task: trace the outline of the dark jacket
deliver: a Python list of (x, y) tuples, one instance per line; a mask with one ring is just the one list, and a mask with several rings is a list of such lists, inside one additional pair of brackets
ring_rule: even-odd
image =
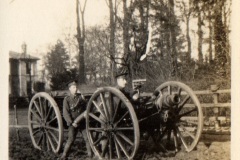
[(86, 101), (82, 95), (80, 94), (76, 94), (74, 95), (70, 94), (70, 95), (65, 97), (63, 103), (63, 116), (66, 122), (69, 127), (77, 117), (86, 110)]
[(124, 88), (121, 88), (117, 85), (115, 88), (119, 89), (126, 97), (127, 98), (128, 98), (131, 102), (133, 95), (137, 93), (137, 91), (133, 90), (130, 91)]

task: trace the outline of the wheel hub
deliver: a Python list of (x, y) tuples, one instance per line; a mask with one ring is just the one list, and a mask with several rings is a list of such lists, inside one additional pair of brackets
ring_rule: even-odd
[(110, 122), (107, 122), (104, 128), (104, 131), (107, 132), (114, 132), (115, 130), (114, 124)]
[(40, 122), (40, 126), (41, 128), (46, 126), (47, 125), (45, 121), (42, 119)]

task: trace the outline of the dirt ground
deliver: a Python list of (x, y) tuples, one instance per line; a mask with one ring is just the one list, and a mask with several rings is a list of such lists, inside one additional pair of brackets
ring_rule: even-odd
[[(198, 145), (196, 150), (194, 150), (189, 153), (181, 151), (176, 154), (171, 153), (169, 154), (164, 154), (160, 152), (156, 152), (154, 148), (153, 143), (151, 140), (143, 142), (140, 146), (137, 154), (135, 157), (136, 160), (180, 160), (209, 160), (207, 159), (216, 160), (230, 160), (230, 135), (208, 135), (204, 134), (201, 139)], [(17, 138), (16, 129), (14, 128), (9, 128), (9, 159), (14, 160), (53, 160), (58, 159), (60, 155), (55, 154), (51, 152), (44, 151), (40, 151), (34, 148), (31, 142), (30, 136), (27, 128), (19, 129), (19, 136), (20, 138), (18, 142)], [(75, 143), (74, 147), (72, 149), (70, 155), (70, 160), (79, 160), (88, 159), (88, 158), (85, 152), (86, 150), (83, 140), (80, 136)], [(27, 125), (27, 109), (23, 109), (18, 111), (18, 121), (20, 125)], [(9, 121), (10, 125), (14, 123), (14, 112), (10, 110), (9, 117)]]

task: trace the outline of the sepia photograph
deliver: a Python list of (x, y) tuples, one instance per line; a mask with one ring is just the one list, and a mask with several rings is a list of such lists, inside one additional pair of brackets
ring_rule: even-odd
[(0, 78), (1, 100), (0, 125), (2, 129), (0, 149), (0, 159), (21, 160), (96, 160), (100, 159), (109, 160), (117, 159), (138, 160), (203, 160), (208, 159), (227, 160), (240, 158), (240, 154), (236, 149), (240, 146), (239, 128), (239, 84), (240, 40), (238, 32), (239, 28), (239, 3), (235, 0), (57, 0), (3, 0), (0, 4), (0, 45), (1, 73)]

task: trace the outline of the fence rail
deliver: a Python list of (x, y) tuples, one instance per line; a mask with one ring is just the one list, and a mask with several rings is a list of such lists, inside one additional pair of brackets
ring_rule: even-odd
[[(219, 103), (219, 95), (222, 94), (230, 94), (231, 96), (231, 90), (229, 89), (219, 90), (217, 86), (215, 85), (211, 85), (210, 90), (194, 91), (194, 92), (197, 96), (204, 95), (211, 95), (213, 100), (213, 103), (201, 103), (202, 108), (213, 108), (213, 110), (214, 116), (210, 117), (208, 117), (204, 116), (205, 120), (207, 118), (212, 121), (214, 122), (214, 128), (216, 131), (221, 129), (220, 122), (221, 121), (226, 121), (227, 118), (223, 116), (219, 116), (219, 112), (220, 108), (229, 108), (231, 107), (231, 103)], [(15, 107), (15, 124), (13, 125), (9, 125), (10, 128), (17, 128), (15, 129), (22, 128), (26, 128), (29, 126), (25, 125), (18, 125), (17, 115), (17, 111)], [(152, 93), (143, 93), (144, 96), (148, 96), (152, 95)], [(191, 106), (191, 104), (185, 104), (187, 105)], [(187, 94), (183, 92), (182, 94)], [(230, 128), (229, 130), (230, 133)], [(230, 127), (230, 123), (229, 126)], [(17, 131), (18, 133), (18, 130)]]

